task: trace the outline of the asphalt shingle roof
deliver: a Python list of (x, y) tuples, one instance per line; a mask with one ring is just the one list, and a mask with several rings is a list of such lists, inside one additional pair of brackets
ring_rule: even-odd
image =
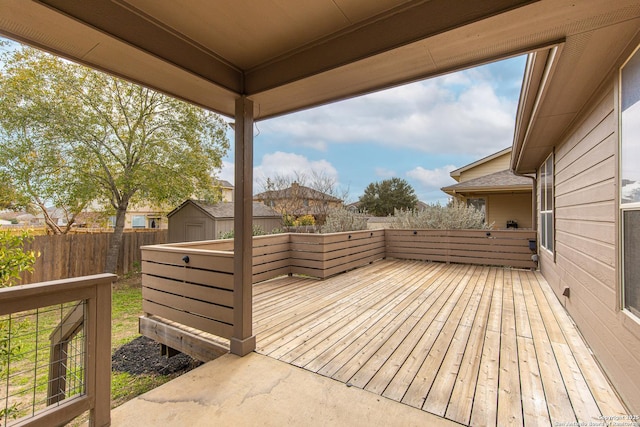
[[(208, 204), (202, 201), (191, 200), (187, 200), (177, 208), (170, 212), (168, 216), (170, 216), (188, 203), (192, 203), (208, 214), (215, 218), (234, 218), (234, 202), (221, 202), (214, 204)], [(253, 217), (281, 217), (281, 214), (270, 207), (258, 202), (253, 202)]]
[(487, 189), (494, 188), (499, 189), (503, 189), (527, 187), (531, 188), (532, 182), (529, 178), (516, 175), (509, 170), (502, 171), (480, 177), (452, 185), (442, 188), (443, 191), (463, 191)]

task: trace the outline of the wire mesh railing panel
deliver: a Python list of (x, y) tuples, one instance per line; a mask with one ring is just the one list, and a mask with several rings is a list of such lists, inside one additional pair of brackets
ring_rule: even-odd
[(0, 426), (10, 425), (13, 421), (33, 416), (39, 411), (53, 405), (58, 405), (67, 399), (86, 393), (86, 365), (87, 355), (84, 324), (86, 305), (85, 301), (77, 301), (0, 316)]

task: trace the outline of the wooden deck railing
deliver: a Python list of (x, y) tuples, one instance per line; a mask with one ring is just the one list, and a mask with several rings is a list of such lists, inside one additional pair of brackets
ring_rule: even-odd
[[(117, 276), (110, 274), (95, 275), (33, 284), (0, 289), (0, 315), (9, 332), (3, 339), (11, 340), (12, 324), (24, 321), (28, 326), (36, 324), (34, 335), (17, 335), (26, 348), (28, 339), (33, 339), (36, 350), (33, 354), (35, 358), (30, 375), (38, 377), (42, 370), (44, 378), (32, 378), (33, 401), (29, 405), (29, 414), (15, 421), (18, 426), (37, 425), (64, 425), (86, 411), (90, 411), (90, 425), (105, 426), (110, 424), (111, 332), (111, 285)], [(62, 319), (71, 321), (73, 325), (83, 324), (83, 338), (80, 374), (83, 383), (74, 388), (78, 393), (58, 400), (50, 396), (41, 399), (36, 396), (43, 380), (47, 384), (60, 383), (60, 369), (50, 369), (38, 356), (38, 339), (43, 333), (45, 337), (52, 336), (57, 344), (56, 331), (60, 332), (56, 324), (52, 325), (53, 333), (47, 334), (38, 329), (39, 316), (46, 316), (59, 310)], [(7, 389), (11, 377), (19, 379), (21, 368), (18, 373), (12, 373), (11, 367), (3, 364), (3, 380)], [(20, 392), (11, 395), (7, 394), (3, 399), (6, 412), (12, 398), (20, 400)], [(77, 328), (72, 326), (61, 332), (71, 337)], [(16, 362), (25, 363), (25, 359), (30, 360), (31, 355), (18, 355)], [(59, 357), (48, 364), (57, 365), (62, 361)], [(2, 355), (13, 363), (11, 352)], [(19, 402), (14, 407), (20, 408), (23, 404)], [(50, 357), (49, 352), (45, 352), (44, 358)], [(82, 310), (76, 309), (81, 301)], [(40, 409), (39, 402), (44, 402), (44, 406)], [(85, 318), (79, 320), (79, 313)], [(12, 345), (17, 346), (21, 342), (16, 342)], [(54, 306), (59, 308), (45, 310)], [(53, 373), (55, 378), (48, 377)]]
[[(535, 239), (535, 232), (519, 230), (500, 231), (480, 230), (367, 230), (341, 233), (323, 234), (290, 233), (253, 237), (253, 283), (288, 274), (299, 274), (323, 279), (367, 264), (385, 257), (489, 265), (505, 265), (524, 268), (535, 268), (528, 240)], [(204, 333), (230, 340), (233, 333), (234, 306), (233, 240), (218, 240), (149, 246), (142, 247), (143, 297), (143, 310), (145, 314), (140, 321), (140, 332), (168, 346), (204, 360), (211, 358), (219, 349), (218, 343), (210, 342), (211, 346), (201, 346)], [(175, 323), (193, 329), (190, 334), (171, 325)]]
[(529, 240), (535, 240), (537, 234), (533, 231), (521, 230), (496, 231), (492, 230), (397, 230), (386, 230), (386, 256), (395, 258), (482, 265), (495, 265), (522, 268), (536, 268), (536, 263), (532, 261), (531, 256), (535, 252), (529, 249)]

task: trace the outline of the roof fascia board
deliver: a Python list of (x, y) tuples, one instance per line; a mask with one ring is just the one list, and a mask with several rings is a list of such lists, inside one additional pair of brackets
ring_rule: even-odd
[(517, 111), (511, 159), (511, 169), (518, 173), (532, 173), (536, 171), (520, 170), (519, 166), (527, 148), (530, 143), (529, 137), (531, 130), (535, 125), (540, 107), (544, 101), (554, 72), (561, 56), (565, 40), (557, 42), (546, 48), (530, 53), (527, 59), (521, 92)]

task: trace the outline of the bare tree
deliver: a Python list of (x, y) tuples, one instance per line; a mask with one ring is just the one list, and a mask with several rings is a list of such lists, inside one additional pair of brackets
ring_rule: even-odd
[(265, 178), (259, 185), (263, 191), (254, 198), (279, 211), (283, 215), (286, 225), (290, 225), (293, 220), (304, 215), (313, 215), (317, 224), (323, 224), (330, 209), (340, 206), (348, 196), (348, 189), (344, 190), (339, 187), (335, 178), (323, 172), (312, 171), (308, 173), (297, 171), (290, 174), (278, 174)]

